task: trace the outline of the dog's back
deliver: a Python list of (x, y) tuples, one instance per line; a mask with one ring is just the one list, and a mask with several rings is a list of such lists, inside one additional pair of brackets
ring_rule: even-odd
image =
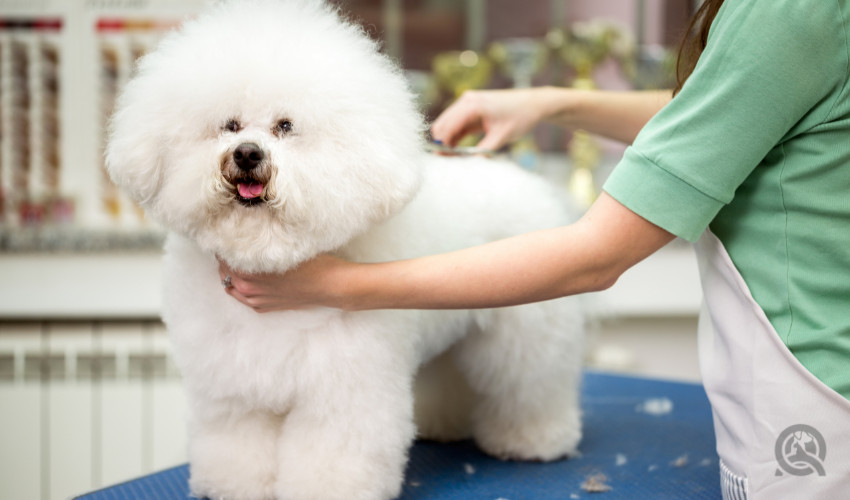
[(352, 260), (368, 262), (395, 260), (456, 250), (524, 233), (568, 224), (576, 220), (579, 214), (566, 193), (537, 175), (524, 170), (515, 164), (505, 160), (496, 160), (480, 157), (452, 157), (429, 155), (423, 162), (423, 182), (416, 196), (400, 213), (353, 240), (340, 251), (341, 255)]

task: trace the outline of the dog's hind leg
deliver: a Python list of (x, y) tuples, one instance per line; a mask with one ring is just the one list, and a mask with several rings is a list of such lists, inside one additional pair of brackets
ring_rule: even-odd
[(239, 415), (229, 414), (211, 418), (209, 414), (191, 416), (189, 450), (191, 467), (189, 484), (193, 495), (199, 498), (208, 497), (212, 499), (241, 500), (270, 500), (275, 498), (274, 491), (277, 458), (275, 445), (282, 418), (268, 413), (252, 412)]
[(466, 338), (453, 349), (458, 365), (478, 397), (472, 418), (473, 436), (480, 447), (489, 454), (506, 459), (537, 460), (549, 461), (574, 454), (581, 435), (579, 391), (583, 345), (583, 321), (575, 298), (479, 312), (481, 331)]

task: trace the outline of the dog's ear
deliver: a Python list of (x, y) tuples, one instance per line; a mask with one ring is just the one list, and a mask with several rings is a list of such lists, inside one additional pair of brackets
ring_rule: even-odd
[(163, 143), (167, 140), (161, 135), (160, 123), (151, 123), (157, 119), (149, 110), (145, 110), (147, 99), (137, 99), (139, 91), (135, 82), (129, 82), (128, 87), (118, 101), (115, 112), (111, 118), (108, 133), (108, 138), (105, 156), (107, 171), (112, 181), (135, 201), (144, 207), (150, 207), (160, 188), (163, 157)]

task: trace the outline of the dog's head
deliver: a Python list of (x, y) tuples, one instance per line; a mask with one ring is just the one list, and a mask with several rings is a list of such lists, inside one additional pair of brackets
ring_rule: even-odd
[(135, 75), (123, 90), (111, 123), (106, 159), (110, 177), (144, 207), (150, 216), (170, 229), (191, 237), (204, 249), (247, 271), (283, 270), (317, 254), (334, 250), (372, 225), (394, 214), (410, 200), (418, 186), (423, 124), (402, 74), (377, 48), (360, 27), (344, 21), (334, 9), (316, 0), (248, 0), (225, 2), (164, 39), (155, 50), (141, 59)]

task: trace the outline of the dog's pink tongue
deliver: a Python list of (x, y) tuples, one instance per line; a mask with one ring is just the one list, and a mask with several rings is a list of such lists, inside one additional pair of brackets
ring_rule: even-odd
[(250, 199), (258, 197), (262, 192), (264, 187), (263, 184), (254, 182), (250, 183), (238, 183), (237, 187), (239, 195), (243, 198)]

